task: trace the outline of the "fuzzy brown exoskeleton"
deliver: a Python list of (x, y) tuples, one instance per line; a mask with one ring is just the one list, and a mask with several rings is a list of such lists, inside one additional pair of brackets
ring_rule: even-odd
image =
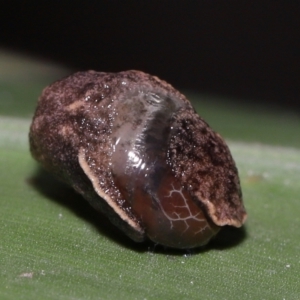
[(243, 203), (237, 169), (227, 146), (221, 137), (211, 129), (205, 121), (197, 114), (188, 100), (170, 85), (156, 77), (137, 71), (128, 71), (113, 74), (89, 71), (76, 73), (51, 85), (44, 90), (39, 100), (30, 131), (30, 146), (32, 154), (46, 169), (71, 186), (88, 200), (93, 207), (107, 215), (109, 219), (135, 241), (141, 242), (147, 237), (156, 243), (175, 248), (192, 248), (204, 245), (225, 225), (241, 227), (247, 217)]

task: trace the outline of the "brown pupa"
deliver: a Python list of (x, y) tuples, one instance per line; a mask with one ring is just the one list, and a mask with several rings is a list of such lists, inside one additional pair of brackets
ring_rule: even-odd
[(144, 241), (147, 237), (156, 243), (170, 247), (188, 249), (204, 245), (225, 225), (241, 227), (247, 217), (243, 203), (237, 169), (227, 146), (221, 137), (211, 129), (205, 121), (196, 113), (191, 104), (183, 95), (166, 82), (145, 73), (133, 70), (117, 73), (107, 73), (91, 71), (76, 73), (45, 88), (39, 100), (30, 130), (30, 147), (33, 157), (41, 163), (43, 167), (71, 186), (85, 198), (95, 209), (107, 215), (111, 222), (125, 232), (129, 237), (138, 242)]

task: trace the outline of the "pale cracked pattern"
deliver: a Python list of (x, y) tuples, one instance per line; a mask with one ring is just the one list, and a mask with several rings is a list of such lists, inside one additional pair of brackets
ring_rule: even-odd
[[(189, 205), (187, 198), (185, 196), (182, 191), (183, 187), (179, 189), (175, 189), (174, 185), (172, 184), (171, 183), (172, 189), (171, 191), (170, 189), (169, 195), (168, 195), (164, 197), (173, 199), (173, 194), (178, 194), (183, 201), (183, 205), (176, 205), (172, 204), (173, 208), (174, 206), (174, 211), (170, 214), (166, 212), (166, 211), (160, 201), (159, 203), (160, 207), (166, 218), (170, 221), (171, 225), (171, 230), (174, 227), (173, 222), (184, 222), (184, 223), (186, 227), (183, 233), (188, 230), (190, 226), (188, 223), (189, 219), (200, 223), (205, 223), (205, 226), (199, 224), (200, 230), (195, 232), (195, 235), (203, 231), (209, 226), (205, 218), (199, 216), (204, 214), (200, 211), (200, 210), (195, 213), (192, 212)], [(188, 216), (180, 216), (182, 215), (175, 210), (178, 208), (184, 209), (187, 213), (185, 214)], [(172, 214), (176, 216), (177, 217), (172, 217), (171, 214)]]

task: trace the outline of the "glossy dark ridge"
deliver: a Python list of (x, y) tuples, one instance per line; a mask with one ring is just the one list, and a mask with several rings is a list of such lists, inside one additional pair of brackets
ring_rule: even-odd
[(243, 205), (237, 169), (227, 146), (221, 137), (210, 129), (208, 125), (195, 111), (188, 100), (170, 85), (156, 77), (137, 71), (127, 71), (114, 74), (89, 71), (76, 73), (51, 85), (44, 90), (39, 100), (30, 131), (30, 146), (32, 155), (48, 170), (70, 185), (87, 199), (94, 208), (106, 214), (111, 221), (135, 241), (141, 242), (147, 237), (156, 243), (175, 248), (194, 248), (205, 244), (225, 225), (241, 227), (246, 218), (246, 213)]

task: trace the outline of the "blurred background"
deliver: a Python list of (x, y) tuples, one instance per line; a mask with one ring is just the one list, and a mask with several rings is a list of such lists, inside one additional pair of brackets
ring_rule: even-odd
[(95, 69), (101, 71), (118, 71), (130, 69), (138, 69), (158, 76), (168, 81), (177, 88), (183, 90), (190, 90), (219, 97), (229, 97), (243, 103), (261, 103), (271, 107), (288, 110), (298, 113), (300, 106), (300, 35), (300, 1), (239, 1), (210, 0), (188, 1), (151, 1), (6, 1), (1, 4), (0, 21), (0, 48), (9, 51), (16, 51), (34, 57), (61, 64), (73, 70)]

